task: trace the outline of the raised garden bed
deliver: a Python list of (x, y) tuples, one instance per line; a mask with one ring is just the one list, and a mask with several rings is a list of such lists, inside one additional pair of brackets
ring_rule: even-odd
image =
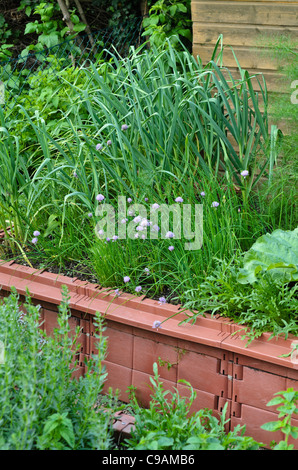
[[(151, 391), (149, 387), (153, 363), (160, 362), (159, 372), (166, 388), (172, 390), (175, 386), (183, 394), (189, 393), (187, 387), (178, 381), (182, 379), (189, 382), (198, 394), (191, 410), (196, 411), (202, 408), (212, 409), (215, 415), (219, 415), (227, 402), (228, 406), (226, 418), (231, 418), (228, 425), (231, 430), (238, 424), (246, 426), (246, 434), (269, 446), (271, 440), (280, 441), (284, 436), (279, 432), (272, 433), (259, 428), (262, 424), (277, 419), (277, 411), (266, 406), (275, 393), (291, 387), (298, 391), (298, 360), (291, 355), (293, 341), (298, 341), (295, 337), (269, 339), (270, 334), (264, 334), (247, 345), (240, 327), (226, 318), (206, 316), (198, 318), (195, 324), (178, 324), (184, 317), (177, 306), (167, 304), (161, 305), (156, 301), (126, 294), (115, 297), (114, 291), (108, 292), (97, 285), (72, 278), (30, 268), (13, 262), (2, 261), (0, 267), (0, 297), (9, 295), (12, 287), (16, 288), (22, 299), (29, 290), (33, 303), (41, 305), (42, 328), (49, 334), (57, 324), (57, 308), (62, 299), (61, 290), (62, 285), (67, 286), (70, 297), (71, 316), (69, 321), (73, 327), (79, 326), (81, 330), (80, 341), (81, 348), (77, 358), (75, 376), (84, 375), (84, 358), (95, 352), (95, 343), (93, 319), (96, 311), (106, 316), (106, 329), (105, 334), (108, 338), (108, 353), (105, 362), (108, 374), (105, 391), (110, 387), (120, 390), (119, 399), (128, 403), (127, 389), (132, 386), (136, 387), (136, 396), (144, 406), (149, 404)], [(154, 322), (167, 319), (159, 329), (153, 328)], [(292, 423), (298, 426), (298, 417)], [(292, 441), (298, 449), (297, 441)]]

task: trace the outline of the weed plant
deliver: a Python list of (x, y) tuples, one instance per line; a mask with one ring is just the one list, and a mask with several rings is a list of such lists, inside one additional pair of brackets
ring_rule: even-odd
[(298, 412), (298, 392), (291, 387), (286, 390), (275, 393), (275, 397), (267, 403), (267, 406), (277, 406), (278, 416), (279, 420), (268, 422), (261, 426), (262, 429), (272, 432), (277, 431), (281, 431), (285, 435), (285, 439), (278, 442), (273, 441), (271, 444), (272, 450), (294, 450), (294, 445), (289, 443), (289, 437), (296, 439), (298, 438), (298, 427), (293, 424), (292, 418), (296, 416)]
[(124, 447), (130, 450), (215, 450), (257, 450), (261, 444), (248, 436), (244, 436), (245, 426), (237, 425), (233, 431), (226, 432), (225, 425), (229, 422), (225, 419), (226, 405), (219, 420), (212, 415), (211, 410), (203, 409), (195, 413), (190, 413), (190, 409), (196, 397), (196, 393), (188, 382), (181, 381), (189, 390), (189, 398), (180, 396), (177, 390), (172, 391), (166, 390), (158, 374), (156, 362), (153, 366), (154, 377), (150, 377), (152, 388), (152, 394), (149, 408), (143, 408), (139, 406), (132, 391), (131, 397), (135, 406), (135, 428), (130, 439), (125, 440)]

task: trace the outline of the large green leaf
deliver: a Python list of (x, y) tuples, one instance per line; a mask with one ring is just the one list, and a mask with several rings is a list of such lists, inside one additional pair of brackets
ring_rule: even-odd
[(298, 228), (292, 231), (284, 231), (280, 229), (276, 230), (270, 234), (266, 234), (260, 237), (244, 255), (244, 259), (243, 268), (239, 270), (238, 281), (243, 284), (252, 283), (256, 282), (262, 273), (267, 272), (272, 278), (272, 280), (280, 280), (285, 282), (294, 281), (298, 281)]

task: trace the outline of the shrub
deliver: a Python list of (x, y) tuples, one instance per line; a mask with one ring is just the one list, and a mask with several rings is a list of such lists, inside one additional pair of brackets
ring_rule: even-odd
[(177, 48), (181, 48), (181, 44), (178, 39), (179, 38), (191, 49), (192, 32), (191, 21), (191, 4), (190, 0), (183, 2), (179, 0), (154, 0), (148, 2), (149, 9), (148, 16), (143, 21), (144, 31), (143, 35), (149, 37), (150, 43), (158, 46), (166, 44), (167, 39), (169, 39), (172, 45)]

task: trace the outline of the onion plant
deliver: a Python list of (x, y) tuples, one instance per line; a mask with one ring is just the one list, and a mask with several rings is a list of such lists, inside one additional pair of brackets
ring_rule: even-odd
[[(222, 50), (218, 41), (213, 54), (213, 59), (204, 68), (201, 62), (186, 52), (181, 53), (173, 49), (170, 44), (167, 49), (137, 50), (129, 58), (121, 59), (113, 55), (109, 64), (102, 69), (93, 67), (89, 73), (93, 76), (94, 86), (82, 92), (82, 100), (90, 116), (90, 121), (80, 125), (81, 134), (94, 158), (98, 159), (113, 183), (119, 189), (129, 185), (135, 192), (139, 180), (146, 178), (162, 195), (162, 183), (167, 174), (171, 173), (181, 178), (195, 173), (199, 166), (206, 175), (222, 171), (248, 193), (271, 168), (276, 156), (272, 144), (270, 154), (270, 138), (267, 115), (267, 89), (262, 77), (258, 78), (260, 89), (259, 94), (254, 91), (251, 76), (239, 66), (240, 79), (236, 80), (229, 71), (219, 66)], [(250, 175), (245, 182), (241, 174), (246, 170)]]

